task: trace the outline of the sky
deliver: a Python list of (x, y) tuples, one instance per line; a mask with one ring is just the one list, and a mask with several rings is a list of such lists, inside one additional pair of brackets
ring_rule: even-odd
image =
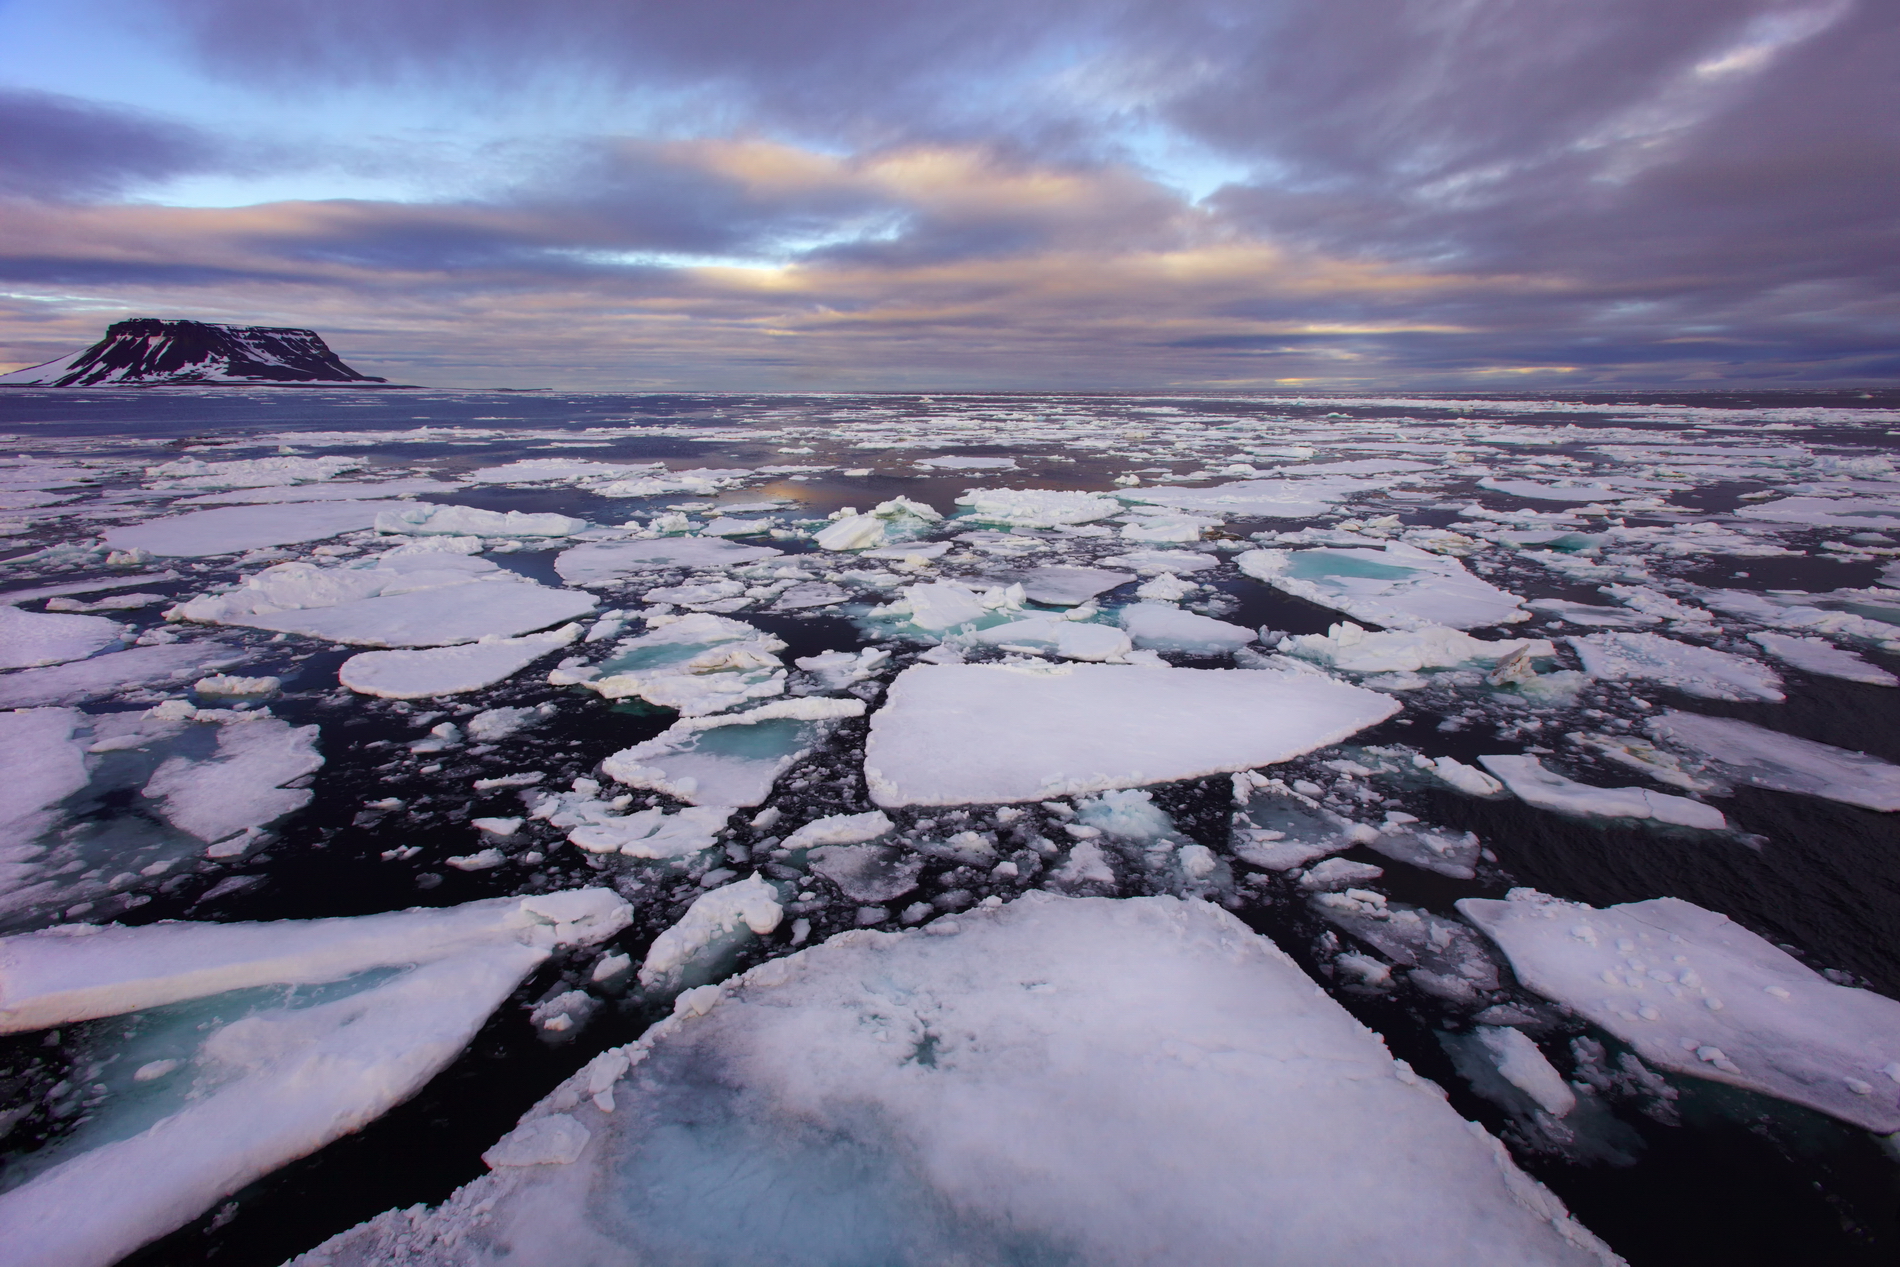
[(481, 0), (0, 0), (0, 372), (69, 354), (131, 315), (312, 328), (362, 371), (429, 386), (700, 390), (1545, 390), (1892, 385), (1900, 378), (1900, 5), (1888, 0)]

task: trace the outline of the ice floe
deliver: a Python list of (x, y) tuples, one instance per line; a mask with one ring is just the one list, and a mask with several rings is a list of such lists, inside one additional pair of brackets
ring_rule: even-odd
[(75, 1133), (42, 1151), (13, 1159), (29, 1177), (0, 1195), (0, 1240), (11, 1263), (106, 1267), (278, 1167), (368, 1123), (413, 1094), (460, 1053), (489, 1014), (557, 947), (595, 943), (627, 926), (627, 903), (605, 889), (497, 899), (442, 910), (265, 924), (162, 924), (138, 928), (84, 926), (0, 940), (0, 1030), (19, 1032), (137, 1011), (145, 1014), (110, 1051), (104, 1104)]
[(660, 860), (687, 858), (713, 846), (735, 806), (693, 806), (674, 813), (656, 807), (623, 815), (629, 797), (608, 801), (598, 800), (599, 784), (582, 778), (570, 792), (530, 790), (524, 793), (532, 818), (568, 830), (568, 841), (591, 854), (619, 854), (637, 859)]
[(0, 669), (47, 666), (85, 658), (114, 645), (131, 639), (133, 635), (123, 624), (98, 616), (26, 612), (13, 605), (0, 605)]
[(932, 507), (901, 497), (878, 504), (872, 511), (862, 514), (842, 512), (813, 536), (814, 543), (820, 550), (833, 551), (866, 550), (912, 541), (944, 518)]
[(1431, 624), (1463, 629), (1529, 620), (1520, 599), (1472, 575), (1458, 559), (1391, 542), (1381, 549), (1355, 548), (1293, 550), (1267, 549), (1245, 552), (1235, 559), (1242, 572), (1285, 592), (1373, 623), (1397, 629), (1418, 629)]
[(1783, 701), (1780, 676), (1761, 662), (1716, 649), (1682, 642), (1656, 634), (1641, 632), (1616, 632), (1571, 637), (1567, 641), (1576, 650), (1586, 673), (1599, 679), (1652, 682), (1705, 699)]
[(862, 700), (809, 697), (774, 701), (740, 713), (683, 717), (659, 736), (615, 753), (601, 763), (602, 772), (625, 786), (654, 789), (693, 804), (747, 807), (763, 804), (779, 776), (810, 752), (826, 721), (863, 715), (866, 707)]
[(968, 519), (1033, 528), (1089, 523), (1122, 513), (1124, 506), (1112, 496), (1087, 492), (1034, 489), (1029, 490), (973, 489), (958, 497), (955, 504), (967, 508)]
[(1117, 614), (1119, 622), (1137, 648), (1186, 653), (1206, 656), (1227, 654), (1255, 640), (1255, 630), (1183, 610), (1169, 603), (1141, 602), (1122, 607)]
[(476, 691), (501, 682), (541, 657), (578, 639), (583, 629), (576, 623), (553, 631), (516, 638), (486, 638), (473, 643), (417, 650), (371, 651), (352, 656), (339, 667), (338, 677), (343, 685), (358, 693), (393, 699), (416, 699)]
[(583, 531), (589, 526), (586, 520), (554, 513), (499, 512), (466, 506), (413, 503), (402, 508), (383, 511), (377, 515), (373, 526), (380, 532), (410, 535), (473, 535), (490, 537), (559, 538)]
[(21, 670), (0, 676), (0, 709), (76, 703), (137, 688), (175, 684), (207, 668), (235, 663), (245, 658), (242, 650), (216, 641), (133, 647), (59, 665)]
[[(1604, 1264), (1619, 1262), (1483, 1131), (1469, 1124), (1275, 948), (1218, 907), (1166, 898), (1069, 900), (1038, 895), (903, 934), (853, 933), (682, 997), (674, 1015), (632, 1048), (604, 1055), (529, 1113), (518, 1133), (563, 1115), (587, 1135), (572, 1163), (500, 1167), (433, 1212), (390, 1213), (334, 1240), (301, 1262), (394, 1263), (400, 1255), (465, 1263), (709, 1258), (811, 1262), (1014, 1261), (1060, 1257), (1092, 1262), (1342, 1262)], [(1337, 1179), (1348, 1172), (1381, 1195), (1372, 1207)], [(1157, 1174), (1223, 1175), (1222, 1183), (1156, 1182)], [(723, 1072), (716, 1082), (691, 1076), (711, 1061)], [(733, 1155), (750, 1159), (734, 1181)]]
[(1407, 630), (1368, 631), (1350, 621), (1332, 625), (1327, 634), (1294, 635), (1281, 640), (1280, 651), (1339, 670), (1370, 673), (1403, 672), (1491, 664), (1519, 655), (1541, 659), (1556, 655), (1551, 642), (1539, 639), (1480, 640), (1462, 631), (1434, 624)]
[(1008, 650), (1036, 653), (1049, 652), (1066, 659), (1122, 664), (1133, 647), (1130, 637), (1120, 629), (1097, 623), (1070, 620), (1057, 615), (1033, 615), (975, 631), (973, 638), (979, 643)]
[(1823, 676), (1881, 686), (1900, 686), (1900, 678), (1857, 655), (1820, 638), (1805, 638), (1768, 631), (1758, 631), (1748, 635), (1749, 640), (1760, 646), (1776, 659), (1798, 670)]
[(1049, 606), (1072, 607), (1081, 605), (1101, 594), (1137, 578), (1131, 573), (1107, 569), (1053, 565), (1030, 569), (1013, 578), (1022, 584), (1025, 598), (1032, 602)]
[(1272, 764), (1339, 740), (1386, 719), (1399, 708), (1393, 698), (1315, 675), (1270, 671), (1033, 664), (1029, 665), (919, 665), (901, 672), (872, 722), (864, 766), (873, 802), (881, 806), (1016, 802), (1223, 773)]
[(1457, 908), (1502, 948), (1521, 983), (1547, 998), (1568, 1006), (1631, 1045), (1642, 1059), (1665, 1069), (1737, 1085), (1819, 1110), (1881, 1134), (1900, 1130), (1900, 1003), (1876, 994), (1834, 984), (1767, 941), (1720, 914), (1678, 899), (1662, 898), (1599, 909), (1516, 889), (1512, 900), (1462, 899)]
[(409, 502), (355, 501), (224, 506), (112, 528), (102, 534), (106, 545), (123, 551), (142, 550), (153, 556), (195, 558), (237, 553), (249, 550), (314, 541), (373, 526), (379, 514), (409, 509)]
[(720, 538), (694, 537), (665, 537), (639, 540), (595, 542), (565, 550), (555, 558), (555, 571), (570, 584), (591, 587), (612, 586), (639, 572), (662, 568), (712, 569), (755, 563), (784, 553), (775, 547), (739, 544)]
[(639, 697), (691, 717), (725, 710), (753, 700), (778, 696), (785, 692), (786, 671), (776, 653), (786, 648), (783, 641), (741, 621), (708, 613), (694, 613), (617, 644), (613, 655), (600, 665), (579, 674), (557, 668), (550, 676), (551, 683), (583, 685), (609, 699)]
[(318, 726), (294, 727), (274, 717), (254, 715), (219, 726), (215, 755), (202, 761), (176, 755), (161, 764), (144, 786), (143, 796), (158, 800), (157, 811), (168, 822), (218, 849), (218, 843), (244, 832), (256, 830), (309, 803), (313, 794), (308, 788), (283, 786), (316, 771), (324, 762), (316, 747)]
[(1739, 783), (1814, 796), (1883, 811), (1900, 811), (1900, 767), (1863, 753), (1789, 735), (1737, 719), (1721, 718), (1668, 710), (1649, 724), (1653, 736), (1699, 756), (1723, 777)]
[(1525, 755), (1483, 755), (1479, 762), (1517, 797), (1538, 808), (1585, 817), (1642, 819), (1710, 830), (1720, 830), (1728, 825), (1721, 811), (1692, 799), (1635, 787), (1607, 788), (1581, 784), (1545, 768), (1536, 756)]
[(708, 891), (695, 899), (679, 922), (666, 929), (654, 940), (639, 970), (640, 984), (651, 992), (667, 992), (695, 986), (723, 974), (724, 963), (751, 937), (767, 935), (777, 928), (783, 913), (777, 889), (757, 874), (749, 878)]

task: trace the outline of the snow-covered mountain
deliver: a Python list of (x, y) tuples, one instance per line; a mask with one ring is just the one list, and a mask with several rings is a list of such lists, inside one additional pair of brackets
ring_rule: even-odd
[(99, 343), (69, 356), (0, 376), (0, 386), (75, 387), (192, 384), (290, 385), (307, 384), (367, 385), (387, 383), (385, 379), (364, 375), (342, 362), (315, 331), (304, 329), (232, 326), (191, 321), (142, 318), (113, 323)]

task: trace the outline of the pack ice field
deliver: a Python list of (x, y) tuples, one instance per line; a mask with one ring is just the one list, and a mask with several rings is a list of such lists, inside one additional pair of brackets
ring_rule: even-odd
[(1889, 1263), (1900, 1250), (1900, 401), (1869, 397), (1438, 398), (718, 395), (16, 390), (0, 412), (0, 1264), (761, 1263)]

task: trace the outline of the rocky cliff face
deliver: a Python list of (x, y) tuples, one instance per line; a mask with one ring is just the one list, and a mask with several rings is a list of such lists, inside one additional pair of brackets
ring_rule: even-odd
[(64, 387), (159, 385), (212, 385), (381, 384), (387, 380), (362, 374), (343, 363), (316, 332), (306, 329), (229, 326), (185, 320), (135, 319), (112, 324), (101, 341), (75, 355), (0, 376), (0, 385)]

